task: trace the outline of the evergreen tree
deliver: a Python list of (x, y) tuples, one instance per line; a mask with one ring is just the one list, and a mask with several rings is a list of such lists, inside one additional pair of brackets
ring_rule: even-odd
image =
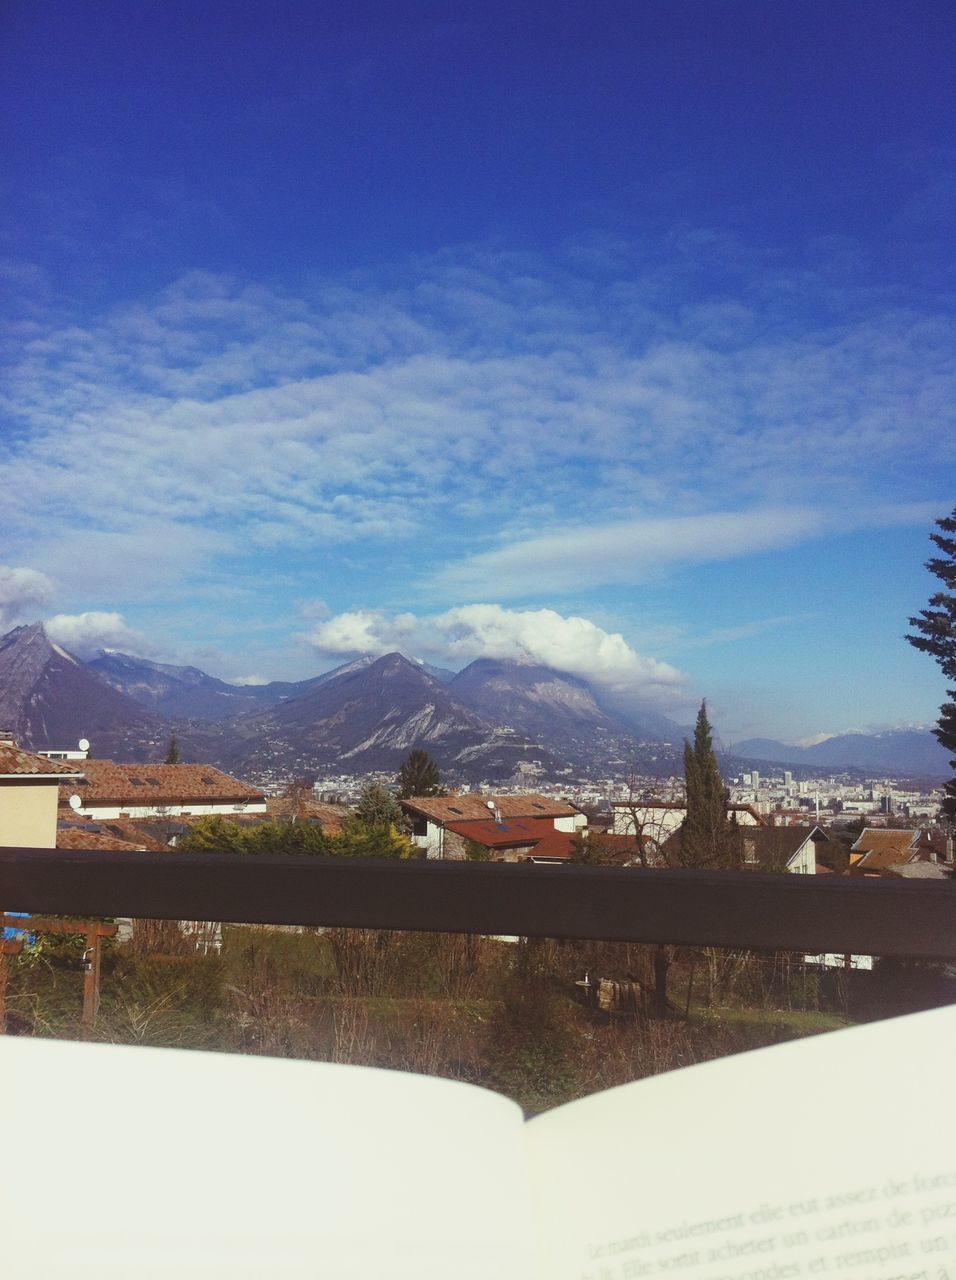
[(727, 795), (712, 746), (712, 728), (708, 720), (704, 700), (697, 717), (693, 745), (685, 741), (684, 758), (687, 812), (681, 828), (679, 861), (682, 865), (708, 869), (716, 869), (734, 865), (736, 861), (733, 828), (727, 817)]
[(180, 751), (178, 741), (174, 732), (170, 737), (166, 756), (164, 762), (167, 764), (178, 764), (180, 761)]
[[(947, 679), (956, 683), (956, 535), (956, 507), (952, 513), (936, 522), (939, 532), (929, 534), (931, 539), (944, 555), (927, 560), (926, 566), (943, 584), (945, 589), (930, 596), (929, 607), (908, 620), (919, 634), (910, 634), (905, 637), (914, 647), (933, 656)], [(956, 687), (947, 690), (950, 701), (943, 703), (934, 733), (943, 747), (954, 754), (950, 764), (956, 771)], [(947, 782), (943, 811), (951, 820), (956, 820), (956, 777)]]
[(251, 828), (241, 827), (235, 822), (216, 815), (199, 818), (191, 827), (178, 847), (184, 852), (219, 852), (252, 855), (310, 855), (331, 857), (404, 859), (417, 856), (418, 852), (407, 836), (388, 824), (368, 826), (351, 817), (341, 834), (327, 835), (319, 826), (309, 822), (265, 821)]
[(394, 794), (380, 784), (370, 783), (362, 789), (354, 813), (355, 820), (366, 827), (379, 828), (395, 827), (400, 828), (404, 820), (404, 813)]
[(429, 796), (446, 794), (440, 784), (440, 774), (437, 765), (424, 749), (413, 749), (401, 766), (398, 779), (400, 789), (399, 794), (402, 799), (414, 796)]

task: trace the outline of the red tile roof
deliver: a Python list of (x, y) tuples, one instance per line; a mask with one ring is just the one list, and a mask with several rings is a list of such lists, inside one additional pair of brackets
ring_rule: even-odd
[[(161, 818), (141, 819), (126, 818), (98, 819), (94, 824), (88, 819), (79, 819), (80, 822), (89, 822), (99, 828), (102, 832), (122, 841), (133, 844), (138, 848), (159, 852), (168, 852), (170, 829), (176, 830), (187, 825), (178, 818), (171, 820)], [(66, 820), (73, 820), (77, 816), (70, 810), (66, 810)]]
[(561, 831), (551, 827), (544, 837), (535, 844), (528, 856), (534, 858), (545, 857), (566, 860), (570, 859), (574, 851), (576, 837), (574, 833)]
[(101, 831), (89, 830), (76, 826), (71, 826), (57, 831), (56, 838), (56, 848), (63, 849), (126, 852), (140, 851), (147, 846), (120, 839)]
[(919, 833), (914, 829), (883, 829), (865, 828), (852, 847), (852, 853), (861, 855), (854, 865), (865, 873), (878, 871), (907, 863), (917, 857), (915, 846)]
[(491, 817), (481, 820), (450, 822), (446, 823), (446, 829), (490, 848), (510, 848), (535, 844), (554, 831), (553, 823), (547, 819), (518, 818), (505, 820), (497, 824)]
[(263, 802), (265, 797), (261, 791), (208, 765), (190, 764), (128, 764), (102, 760), (86, 760), (83, 765), (84, 781), (61, 788), (61, 801), (67, 801), (72, 793), (80, 795), (84, 805), (117, 805), (136, 807), (158, 807), (191, 803), (225, 802), (232, 803)]
[[(640, 862), (638, 844), (633, 834), (615, 834), (611, 832), (594, 832), (589, 838), (589, 844), (594, 852), (610, 865), (615, 864), (625, 865), (632, 862)], [(641, 849), (648, 861), (653, 862), (657, 855), (657, 841), (651, 836), (641, 835)]]
[(447, 823), (446, 829), (493, 850), (502, 850), (516, 848), (529, 848), (528, 856), (569, 859), (573, 851), (575, 834), (556, 830), (548, 818), (528, 818), (508, 819), (496, 824), (491, 818), (483, 820)]
[(490, 816), (489, 801), (494, 804), (503, 819), (569, 817), (579, 812), (575, 807), (537, 793), (518, 795), (492, 795), (480, 793), (439, 797), (427, 796), (404, 799), (400, 802), (413, 812), (429, 818), (434, 822), (444, 824), (469, 821), (488, 820)]
[(9, 776), (64, 776), (81, 777), (85, 769), (85, 761), (80, 767), (75, 763), (55, 760), (33, 753), (22, 750), (14, 745), (0, 744), (0, 777)]

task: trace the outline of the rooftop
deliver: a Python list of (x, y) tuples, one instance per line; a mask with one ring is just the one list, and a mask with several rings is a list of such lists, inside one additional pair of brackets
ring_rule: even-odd
[(86, 827), (79, 824), (59, 825), (56, 835), (56, 849), (93, 850), (112, 852), (137, 852), (145, 850), (147, 846), (118, 838), (103, 831), (93, 823)]
[(35, 777), (63, 777), (80, 778), (85, 771), (85, 761), (83, 769), (78, 769), (76, 764), (60, 761), (51, 760), (46, 757), (22, 750), (12, 743), (0, 743), (0, 777), (30, 776)]
[(915, 847), (919, 833), (914, 829), (883, 829), (865, 828), (852, 847), (852, 853), (858, 855), (853, 865), (864, 873), (902, 865), (917, 856)]
[(236, 803), (263, 802), (265, 798), (261, 791), (210, 766), (194, 764), (127, 764), (104, 760), (86, 760), (83, 765), (82, 776), (77, 783), (61, 788), (61, 802), (68, 802), (70, 794), (76, 793), (82, 798), (83, 806), (116, 804), (143, 807), (156, 807), (216, 801)]
[(438, 796), (418, 796), (400, 800), (401, 804), (413, 812), (426, 817), (437, 823), (448, 824), (456, 822), (490, 820), (494, 826), (494, 819), (490, 817), (489, 801), (496, 808), (502, 819), (572, 817), (579, 811), (574, 806), (536, 793), (520, 795), (493, 795), (478, 793), (470, 793), (462, 795)]

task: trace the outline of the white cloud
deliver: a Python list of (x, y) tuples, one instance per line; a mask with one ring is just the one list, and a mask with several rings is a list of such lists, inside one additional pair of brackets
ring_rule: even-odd
[(432, 661), (462, 666), (479, 656), (538, 663), (587, 679), (620, 698), (639, 703), (677, 695), (686, 679), (677, 667), (637, 653), (619, 633), (609, 633), (584, 617), (564, 616), (551, 609), (511, 610), (496, 604), (472, 604), (421, 617), (408, 613), (389, 615), (383, 611), (357, 610), (340, 614), (317, 625), (307, 638), (316, 649), (328, 656), (379, 655), (396, 649)]
[(720, 513), (653, 520), (635, 520), (566, 528), (557, 533), (521, 540), (509, 546), (476, 555), (440, 571), (432, 580), (432, 588), (442, 593), (450, 591), (465, 595), (482, 594), (493, 584), (498, 594), (509, 596), (573, 591), (584, 581), (590, 586), (639, 583), (674, 565), (722, 560), (773, 548), (785, 547), (821, 533), (821, 513), (805, 508)]
[(37, 613), (50, 603), (54, 590), (54, 583), (46, 575), (31, 568), (0, 565), (0, 632), (4, 632), (22, 619), (35, 620)]
[(358, 609), (342, 613), (319, 623), (307, 637), (313, 646), (325, 655), (356, 655), (373, 654), (377, 656), (417, 640), (416, 632), (420, 621), (410, 614), (388, 615), (382, 610)]
[(142, 634), (128, 627), (119, 612), (87, 611), (76, 615), (58, 614), (48, 619), (44, 625), (50, 637), (81, 658), (86, 659), (96, 656), (101, 649), (115, 649), (138, 656), (153, 657), (157, 651)]
[(676, 566), (722, 561), (787, 547), (827, 536), (836, 531), (929, 523), (936, 508), (931, 504), (884, 504), (855, 511), (852, 507), (833, 513), (806, 505), (569, 526), (556, 533), (517, 540), (500, 548), (474, 555), (440, 569), (425, 582), (428, 590), (439, 595), (480, 596), (492, 590), (505, 597), (574, 592), (585, 581), (589, 587), (640, 584)]
[[(564, 590), (570, 562), (601, 567), (602, 581), (629, 581), (626, 560), (640, 571), (709, 554), (740, 554), (807, 536), (809, 514), (891, 501), (925, 483), (924, 459), (933, 458), (941, 478), (956, 454), (951, 373), (952, 329), (944, 318), (861, 294), (828, 319), (828, 285), (808, 272), (795, 280), (706, 234), (685, 229), (669, 269), (616, 242), (602, 246), (603, 270), (592, 280), (580, 252), (562, 259), (471, 250), (433, 255), (396, 270), (392, 285), (332, 280), (294, 296), (247, 282), (194, 272), (157, 295), (80, 325), (69, 318), (14, 335), (15, 360), (0, 405), (15, 426), (0, 466), (9, 546), (22, 558), (56, 573), (82, 539), (111, 547), (86, 563), (111, 566), (113, 602), (154, 579), (196, 581), (231, 559), (235, 573), (278, 549), (317, 553), (363, 541), (388, 558), (427, 530), (426, 571), (440, 549), (460, 564), (435, 580), (451, 598), (489, 594), (499, 570), (517, 591), (537, 556), (549, 590)], [(735, 261), (735, 297), (688, 296), (678, 259), (705, 251)], [(581, 527), (597, 512), (601, 527)]]

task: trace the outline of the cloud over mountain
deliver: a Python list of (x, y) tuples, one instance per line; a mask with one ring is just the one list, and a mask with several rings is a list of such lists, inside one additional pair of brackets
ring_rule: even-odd
[(76, 615), (58, 614), (48, 619), (45, 624), (47, 635), (84, 660), (94, 657), (101, 649), (116, 649), (142, 657), (154, 656), (157, 651), (144, 635), (126, 625), (121, 615), (117, 612), (87, 611)]
[(437, 614), (420, 616), (410, 613), (391, 615), (383, 611), (357, 610), (343, 613), (318, 623), (308, 635), (309, 643), (326, 656), (380, 655), (399, 648), (434, 662), (462, 665), (479, 656), (533, 662), (582, 677), (598, 685), (643, 701), (679, 695), (686, 677), (674, 666), (637, 653), (620, 634), (607, 632), (586, 618), (562, 615), (551, 609), (522, 610), (505, 608), (497, 604), (476, 604), (456, 607)]
[(24, 617), (33, 616), (48, 604), (54, 593), (55, 587), (51, 579), (44, 574), (30, 568), (0, 565), (0, 633)]

